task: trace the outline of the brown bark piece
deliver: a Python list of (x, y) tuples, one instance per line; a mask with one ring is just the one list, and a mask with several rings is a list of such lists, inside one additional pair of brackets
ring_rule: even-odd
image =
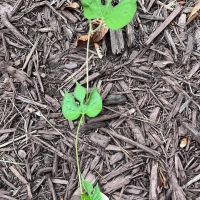
[(134, 22), (134, 18), (126, 27), (127, 39), (127, 43), (128, 47), (131, 47), (135, 45), (135, 35)]
[(200, 144), (200, 132), (199, 132), (196, 130), (190, 125), (186, 122), (182, 122), (181, 120), (182, 125), (189, 131), (198, 143)]
[(139, 126), (136, 126), (134, 122), (131, 120), (127, 120), (127, 122), (131, 128), (132, 132), (133, 132), (134, 136), (135, 137), (137, 142), (144, 145), (146, 144), (144, 136)]
[(139, 148), (139, 149), (143, 149), (142, 150), (151, 154), (155, 156), (159, 156), (160, 154), (160, 152), (153, 150), (144, 145), (138, 143), (132, 140), (127, 138), (127, 137), (120, 135), (113, 131), (110, 131), (104, 128), (101, 128), (102, 131), (112, 135), (117, 138), (122, 140), (123, 141)]
[(52, 182), (49, 176), (47, 176), (47, 177), (49, 188), (52, 194), (52, 198), (53, 200), (57, 200), (57, 196)]
[(178, 112), (179, 110), (184, 97), (185, 96), (181, 93), (179, 93), (177, 101), (175, 103), (174, 107), (169, 115), (168, 119), (169, 121), (172, 117), (176, 117), (175, 116)]
[(111, 45), (112, 53), (114, 54), (118, 54), (122, 52), (124, 50), (125, 46), (122, 32), (122, 29), (116, 31), (110, 30)]
[(188, 38), (186, 50), (185, 55), (183, 57), (182, 64), (184, 65), (188, 63), (189, 61), (190, 63), (190, 58), (192, 54), (194, 43), (194, 37), (193, 39), (194, 36), (190, 33), (188, 36)]
[(148, 45), (162, 32), (169, 24), (180, 12), (182, 10), (182, 6), (178, 5), (176, 8), (167, 18), (156, 30), (156, 31), (152, 33), (149, 37), (149, 39), (144, 43), (147, 45)]
[(49, 150), (54, 153), (56, 153), (56, 154), (64, 159), (69, 161), (70, 162), (75, 163), (75, 161), (71, 156), (64, 154), (60, 151), (55, 148), (42, 140), (35, 136), (31, 135), (30, 134), (30, 138), (36, 143), (40, 145), (44, 148)]
[(2, 13), (1, 14), (1, 20), (4, 25), (17, 37), (20, 41), (26, 44), (32, 44), (30, 41), (17, 30), (16, 27), (15, 27), (8, 21), (7, 14), (8, 13), (4, 12)]
[[(137, 111), (140, 116), (143, 116), (141, 111), (140, 110), (139, 106), (134, 95), (131, 93), (126, 95), (128, 96), (127, 97), (133, 102), (133, 106), (135, 107)], [(122, 88), (125, 92), (128, 92), (129, 90), (129, 88), (125, 82), (126, 81), (119, 81), (119, 83)]]
[(104, 100), (106, 98), (113, 86), (113, 84), (112, 83), (108, 83), (108, 84), (104, 90), (101, 96), (102, 100)]
[(152, 162), (151, 174), (150, 179), (150, 183), (149, 196), (149, 200), (157, 200), (158, 198), (157, 188), (158, 186), (158, 164), (156, 162)]
[(189, 72), (188, 77), (188, 79), (191, 79), (194, 74), (198, 71), (200, 67), (200, 63), (199, 62), (195, 64)]
[(32, 82), (24, 72), (17, 69), (11, 66), (10, 64), (3, 61), (1, 63), (0, 61), (0, 66), (2, 71), (6, 72), (11, 76), (15, 77), (16, 78), (21, 82), (24, 84), (27, 82), (32, 85)]
[(174, 172), (170, 171), (168, 171), (168, 175), (170, 179), (171, 185), (172, 183), (172, 188), (174, 199), (182, 200), (186, 200), (186, 197), (183, 190), (179, 185), (176, 177)]
[(105, 136), (95, 132), (91, 133), (90, 134), (90, 140), (96, 144), (97, 144), (105, 148), (106, 148), (110, 140), (110, 137)]
[(110, 165), (112, 165), (116, 163), (124, 158), (124, 153), (118, 152), (117, 153), (111, 156), (110, 161)]
[(122, 187), (127, 185), (130, 181), (131, 180), (131, 176), (127, 176), (125, 177), (119, 176), (121, 177), (118, 177), (112, 181), (105, 184), (103, 187), (105, 191), (105, 193), (111, 193), (115, 191), (120, 188), (122, 188)]

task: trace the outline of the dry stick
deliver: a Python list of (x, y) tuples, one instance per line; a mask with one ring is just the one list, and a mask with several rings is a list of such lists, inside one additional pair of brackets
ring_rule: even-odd
[(199, 174), (194, 177), (183, 186), (181, 187), (184, 189), (191, 185), (192, 184), (200, 180), (200, 174)]
[(167, 18), (157, 29), (157, 30), (150, 35), (149, 38), (145, 43), (145, 45), (148, 45), (161, 33), (169, 24), (180, 12), (182, 10), (182, 6), (178, 5), (176, 8)]
[(51, 191), (53, 200), (57, 200), (57, 199), (54, 187), (52, 182), (48, 174), (47, 177), (47, 178), (50, 191)]
[(26, 60), (22, 68), (23, 71), (26, 67), (30, 59), (38, 44), (41, 37), (42, 36), (38, 36), (36, 39), (36, 40), (31, 50), (28, 55), (27, 54)]
[(16, 99), (30, 104), (35, 105), (42, 108), (47, 109), (48, 109), (48, 106), (40, 103), (38, 102), (36, 102), (32, 100), (22, 97), (17, 95), (16, 98)]
[(66, 154), (64, 154), (52, 146), (42, 140), (37, 137), (30, 134), (29, 135), (33, 142), (34, 142), (42, 146), (43, 148), (47, 149), (52, 152), (55, 153), (62, 158), (72, 163), (75, 163), (75, 160), (73, 158)]
[(18, 11), (21, 6), (23, 2), (23, 0), (17, 0), (15, 3), (11, 13), (11, 17), (12, 16)]
[(33, 57), (36, 59), (33, 59), (35, 70), (38, 81), (41, 89), (42, 93), (44, 93), (44, 89), (41, 78), (39, 72), (39, 60), (37, 51), (36, 50), (36, 55)]
[(9, 53), (7, 47), (5, 38), (4, 33), (1, 33), (3, 46), (4, 47), (5, 55), (5, 61), (7, 61), (8, 63), (9, 59)]
[(24, 36), (10, 23), (7, 18), (7, 13), (5, 12), (4, 11), (1, 15), (1, 20), (4, 25), (15, 35), (18, 39), (26, 44), (33, 44)]
[(14, 142), (22, 139), (26, 137), (26, 135), (23, 135), (15, 139), (4, 143), (0, 145), (0, 149), (1, 148), (13, 143)]
[(140, 144), (136, 142), (121, 135), (120, 135), (113, 131), (110, 131), (104, 128), (101, 128), (101, 130), (107, 133), (112, 135), (117, 138), (124, 141), (125, 142), (126, 142), (143, 150), (155, 156), (159, 156), (160, 154), (160, 152), (153, 150), (150, 148), (144, 145)]
[[(79, 70), (75, 71), (76, 72), (72, 74), (64, 81), (65, 83), (59, 88), (57, 89), (60, 90), (64, 87), (64, 86), (68, 84), (68, 81), (72, 79), (73, 77), (79, 73), (84, 70), (86, 63), (86, 61), (81, 67)], [(89, 58), (88, 61), (89, 62), (92, 58), (94, 55), (93, 53)]]
[(147, 8), (147, 12), (150, 10), (155, 1), (156, 0), (151, 0)]
[(14, 175), (24, 184), (26, 185), (27, 189), (28, 199), (31, 199), (32, 198), (32, 194), (30, 188), (30, 183), (28, 183), (26, 179), (16, 170), (14, 166), (10, 166), (9, 168)]
[(46, 5), (47, 6), (56, 14), (61, 18), (64, 20), (65, 24), (68, 24), (67, 19), (64, 17), (52, 7), (49, 3), (50, 2), (44, 1), (36, 3), (35, 3), (29, 8), (25, 11), (26, 15), (27, 13), (32, 11), (38, 7)]

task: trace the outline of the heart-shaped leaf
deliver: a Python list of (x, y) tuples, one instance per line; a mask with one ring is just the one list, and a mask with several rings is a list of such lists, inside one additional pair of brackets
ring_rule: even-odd
[(86, 89), (82, 86), (76, 81), (76, 86), (74, 91), (74, 95), (77, 100), (82, 104), (83, 104), (85, 97), (86, 93)]
[(132, 19), (136, 11), (137, 7), (137, 5), (136, 0), (121, 0), (116, 6), (112, 7), (110, 5), (112, 0), (109, 0), (106, 5), (102, 5), (101, 0), (82, 0), (82, 5), (84, 9), (84, 14), (85, 18), (90, 19), (100, 18), (105, 21), (106, 24), (110, 29), (117, 30), (123, 27), (129, 23)]
[(100, 95), (97, 90), (96, 86), (95, 86), (90, 94), (89, 99), (87, 103), (88, 107), (86, 111), (86, 114), (90, 117), (94, 117), (98, 115), (102, 109), (102, 100)]
[(75, 101), (72, 95), (70, 94), (66, 91), (65, 92), (65, 93), (62, 104), (62, 112), (65, 117), (66, 118), (70, 120), (74, 120), (78, 118), (79, 117), (81, 113), (78, 106)]

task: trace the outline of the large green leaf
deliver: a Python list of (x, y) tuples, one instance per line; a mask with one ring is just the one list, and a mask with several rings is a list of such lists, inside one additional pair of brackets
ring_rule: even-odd
[(70, 120), (74, 120), (78, 118), (79, 117), (81, 113), (78, 106), (75, 101), (72, 95), (70, 94), (66, 91), (65, 92), (65, 93), (62, 104), (62, 112), (66, 119)]
[(135, 13), (137, 8), (137, 4), (136, 1), (138, 0), (121, 0), (116, 6), (112, 7), (111, 6), (111, 1), (113, 0), (108, 0), (107, 4), (106, 5), (102, 5), (101, 0), (82, 0), (82, 4), (84, 9), (84, 14), (85, 18), (90, 19), (100, 18), (105, 21), (105, 22), (110, 29), (117, 30), (123, 27), (129, 23), (132, 19)]
[(88, 108), (87, 109), (85, 113), (90, 117), (94, 117), (98, 115), (101, 112), (102, 108), (102, 100), (100, 95), (97, 90), (96, 86), (95, 86), (90, 94), (89, 99), (87, 103)]
[(132, 19), (135, 14), (137, 7), (136, 0), (121, 0), (119, 3), (119, 4), (112, 8), (113, 7), (109, 7), (109, 8), (105, 14), (104, 18), (103, 18), (106, 23), (106, 24), (110, 29), (115, 30), (121, 29), (123, 27), (129, 23)]

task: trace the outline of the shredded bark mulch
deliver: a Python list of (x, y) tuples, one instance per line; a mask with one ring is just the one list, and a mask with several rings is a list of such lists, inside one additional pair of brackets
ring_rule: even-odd
[[(110, 200), (171, 200), (200, 199), (200, 69), (200, 23), (198, 17), (186, 26), (186, 20), (196, 1), (182, 1), (169, 8), (164, 7), (171, 1), (138, 0), (138, 10), (132, 22), (124, 28), (118, 31), (110, 30), (99, 44), (102, 50), (104, 57), (100, 59), (93, 45), (90, 46), (89, 69), (89, 82), (91, 89), (96, 84), (103, 100), (103, 109), (99, 116), (92, 118), (86, 118), (85, 123), (81, 128), (79, 144), (79, 153), (82, 175), (94, 184), (98, 183), (102, 192), (106, 194)], [(82, 85), (86, 86), (85, 65), (86, 44), (74, 48), (74, 44), (77, 39), (88, 32), (88, 22), (83, 16), (82, 7), (74, 9), (64, 8), (72, 1), (53, 1), (8, 0), (0, 2), (0, 128), (0, 199), (13, 200), (44, 199), (62, 200), (79, 199), (79, 194), (74, 142), (78, 121), (69, 121), (64, 118), (61, 112), (61, 104), (65, 89), (72, 93), (75, 85), (73, 78), (79, 81)]]

